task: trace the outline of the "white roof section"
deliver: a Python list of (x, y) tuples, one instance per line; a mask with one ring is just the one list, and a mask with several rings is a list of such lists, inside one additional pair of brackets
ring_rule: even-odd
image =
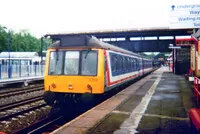
[[(10, 52), (10, 58), (30, 58), (39, 57), (38, 53), (36, 52)], [(0, 58), (8, 58), (9, 56), (9, 52), (1, 52), (0, 54)]]

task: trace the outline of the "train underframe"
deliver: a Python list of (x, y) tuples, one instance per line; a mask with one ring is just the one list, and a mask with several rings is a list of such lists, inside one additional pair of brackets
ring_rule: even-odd
[(78, 93), (62, 93), (49, 91), (45, 91), (44, 95), (43, 96), (46, 103), (51, 106), (63, 104), (71, 104), (86, 103), (93, 101), (95, 95), (88, 92), (89, 93), (82, 93), (84, 94)]

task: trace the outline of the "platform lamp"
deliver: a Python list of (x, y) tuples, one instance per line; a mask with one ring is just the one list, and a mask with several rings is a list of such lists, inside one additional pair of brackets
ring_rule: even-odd
[(44, 36), (42, 36), (41, 39), (40, 50), (41, 62), (42, 64), (43, 57), (42, 53), (43, 49), (43, 40)]
[[(41, 58), (41, 62), (43, 59), (43, 52), (46, 52), (47, 48), (47, 42), (46, 44), (45, 39), (50, 39), (50, 36), (46, 35), (44, 36), (42, 36), (41, 38), (41, 42), (40, 46), (41, 44), (40, 48)], [(45, 46), (45, 51), (43, 51), (43, 47)]]
[(11, 71), (10, 60), (10, 33), (7, 27), (4, 26), (3, 28), (6, 30), (7, 28), (8, 32), (8, 78), (12, 78), (11, 77), (12, 71), (11, 73), (12, 69)]

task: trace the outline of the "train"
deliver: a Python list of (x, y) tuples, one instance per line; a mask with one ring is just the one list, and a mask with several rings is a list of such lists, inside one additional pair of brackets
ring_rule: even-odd
[(48, 48), (46, 56), (46, 62), (44, 78), (44, 92), (43, 96), (46, 103), (52, 106), (56, 104), (62, 104), (70, 102), (74, 102), (75, 103), (79, 101), (84, 102), (90, 102), (94, 96), (100, 96), (106, 93), (114, 90), (119, 86), (124, 84), (153, 71), (152, 59), (146, 58), (141, 55), (118, 47), (101, 41), (93, 36), (84, 35), (70, 36), (61, 36), (60, 40), (55, 42)]

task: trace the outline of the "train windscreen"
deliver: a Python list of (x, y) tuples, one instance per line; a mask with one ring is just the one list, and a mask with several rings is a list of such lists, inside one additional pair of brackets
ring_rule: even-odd
[(65, 55), (64, 64), (65, 62), (64, 67), (64, 74), (71, 75), (78, 75), (79, 65), (79, 58), (80, 52), (78, 51), (67, 51), (66, 50)]
[(81, 60), (82, 58), (81, 63), (82, 64), (81, 67), (82, 67), (81, 70), (81, 74), (84, 75), (96, 75), (97, 73), (97, 51), (96, 51), (86, 50), (88, 51), (83, 51), (82, 53)]
[(56, 52), (58, 51), (52, 51), (50, 54), (49, 73), (49, 75), (89, 75), (93, 76), (97, 75), (97, 62), (98, 64), (97, 51), (95, 50), (87, 50), (75, 51), (71, 50), (69, 51), (62, 51)]
[(55, 51), (57, 52), (51, 52), (50, 57), (49, 72), (50, 75), (58, 75), (62, 74), (63, 59), (63, 52), (59, 52)]

